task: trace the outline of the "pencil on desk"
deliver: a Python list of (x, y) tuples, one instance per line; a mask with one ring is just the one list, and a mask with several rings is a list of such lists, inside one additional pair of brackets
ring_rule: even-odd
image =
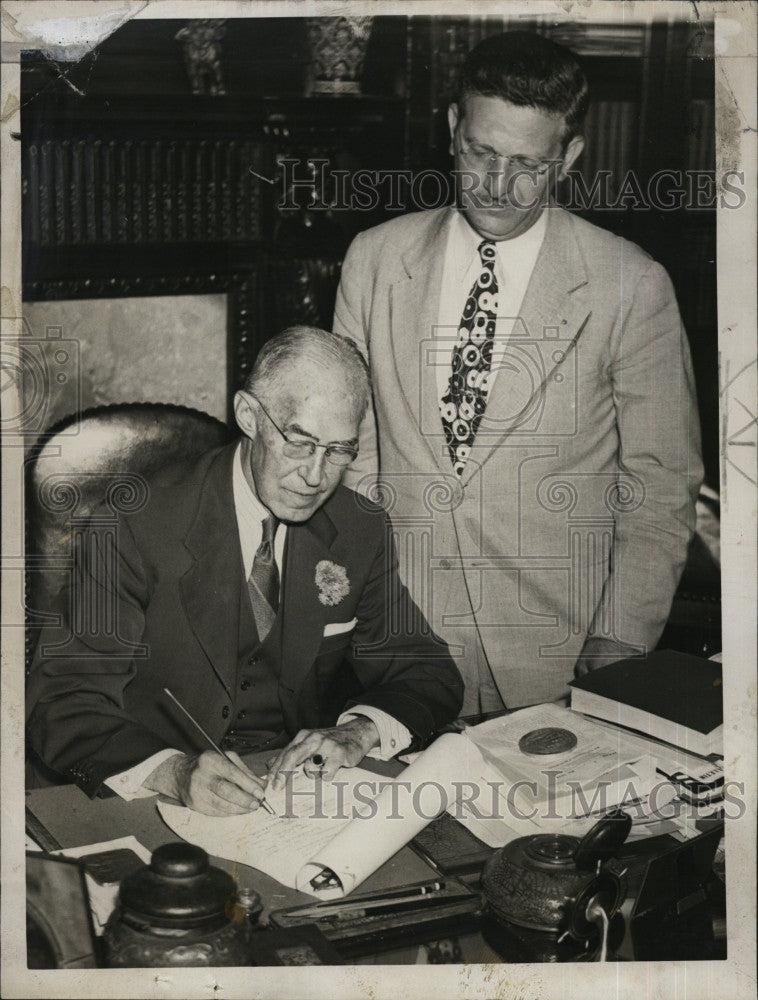
[(444, 905), (471, 899), (473, 894), (469, 892), (461, 893), (444, 895), (444, 893), (423, 895), (414, 894), (398, 898), (394, 897), (361, 902), (338, 901), (330, 905), (304, 907), (290, 910), (289, 913), (293, 916), (318, 920), (334, 917), (347, 920), (373, 914), (400, 913), (415, 909), (422, 911)]
[[(163, 687), (165, 692), (196, 728), (205, 739), (212, 749), (223, 757), (237, 769), (241, 773), (245, 773), (235, 761), (217, 745), (199, 723), (179, 701), (168, 688)], [(274, 811), (265, 798), (259, 799), (259, 804), (263, 808), (271, 815), (275, 815)]]
[(436, 881), (418, 886), (409, 886), (386, 890), (381, 890), (371, 893), (360, 894), (335, 901), (327, 901), (315, 904), (316, 908), (351, 906), (361, 906), (366, 903), (378, 900), (384, 901), (398, 899), (414, 898), (440, 892), (446, 888), (445, 881)]

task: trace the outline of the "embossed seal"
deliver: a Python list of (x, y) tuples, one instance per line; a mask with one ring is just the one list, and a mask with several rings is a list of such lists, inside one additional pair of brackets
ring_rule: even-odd
[(519, 749), (524, 753), (530, 755), (549, 755), (568, 751), (577, 745), (577, 738), (574, 732), (567, 729), (555, 727), (546, 727), (533, 730), (523, 735), (519, 741)]

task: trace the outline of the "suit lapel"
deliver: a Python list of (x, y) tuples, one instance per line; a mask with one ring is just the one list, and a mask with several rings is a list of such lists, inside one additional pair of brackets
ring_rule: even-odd
[(587, 285), (588, 275), (571, 226), (571, 216), (561, 208), (550, 208), (548, 212), (548, 223), (544, 241), (523, 301), (521, 313), (531, 338), (541, 340), (557, 329), (557, 335), (562, 341), (572, 339), (587, 317), (588, 307)]
[[(451, 209), (431, 213), (431, 222), (416, 241), (401, 257), (402, 273), (390, 290), (390, 334), (397, 379), (410, 412), (412, 421), (438, 464), (447, 456), (439, 415), (435, 370), (429, 351), (434, 328), (437, 324), (446, 246), (445, 235)], [(427, 424), (434, 432), (431, 436), (425, 430)], [(450, 469), (443, 465), (444, 472)]]
[[(562, 360), (558, 350), (566, 351), (566, 341), (572, 350), (590, 318), (587, 272), (571, 228), (571, 218), (564, 210), (549, 209), (547, 232), (521, 306), (520, 321), (516, 322), (510, 344), (516, 346), (523, 341), (523, 358), (540, 358), (540, 365), (534, 365), (531, 393), (518, 400), (518, 412), (538, 417), (544, 393), (549, 390), (549, 383)], [(506, 370), (498, 371), (477, 436), (473, 461), (466, 464), (462, 478), (464, 485), (476, 474), (479, 468), (520, 424), (518, 417), (514, 420), (514, 391)], [(555, 350), (550, 349), (550, 339), (557, 341)]]
[(323, 637), (323, 617), (318, 598), (318, 590), (315, 580), (315, 567), (319, 561), (329, 559), (331, 546), (337, 534), (336, 528), (323, 507), (317, 511), (304, 525), (292, 525), (288, 527), (285, 545), (281, 600), (282, 652), (280, 683), (293, 693), (297, 691), (312, 663)]
[(242, 581), (241, 554), (232, 489), (232, 463), (237, 443), (232, 443), (217, 454), (213, 460), (201, 490), (196, 516), (185, 540), (185, 545), (193, 557), (193, 563), (178, 583), (189, 625), (206, 654), (215, 672), (231, 697), (236, 682), (240, 589)]

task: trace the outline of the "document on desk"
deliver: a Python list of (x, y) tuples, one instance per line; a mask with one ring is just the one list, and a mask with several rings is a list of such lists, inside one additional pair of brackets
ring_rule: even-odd
[[(243, 815), (228, 817), (210, 817), (176, 804), (158, 802), (158, 810), (169, 827), (184, 839), (204, 848), (211, 855), (255, 867), (290, 887), (327, 899), (340, 897), (352, 891), (451, 804), (459, 792), (460, 783), (471, 771), (473, 758), (479, 753), (462, 735), (446, 733), (426, 750), (396, 780), (389, 779), (358, 768), (341, 769), (331, 782), (296, 771), (290, 775), (284, 789), (267, 792), (267, 800), (274, 811), (273, 817), (261, 809)], [(313, 891), (310, 880), (325, 869), (335, 872), (341, 885), (333, 890)]]
[[(480, 789), (490, 789), (490, 803), (486, 813), (482, 808), (482, 795), (477, 809), (459, 802), (453, 815), (489, 846), (501, 846), (517, 836), (558, 831), (582, 836), (605, 813), (618, 805), (630, 807), (640, 828), (651, 821), (649, 796), (656, 783), (656, 759), (649, 745), (627, 738), (623, 731), (599, 725), (557, 705), (546, 704), (526, 708), (466, 729), (464, 735), (482, 752), (478, 773), (472, 776)], [(529, 753), (523, 746), (538, 745), (542, 734), (552, 734), (559, 749), (551, 753)], [(674, 798), (674, 788), (667, 793), (658, 792), (653, 806), (660, 807), (666, 797)]]

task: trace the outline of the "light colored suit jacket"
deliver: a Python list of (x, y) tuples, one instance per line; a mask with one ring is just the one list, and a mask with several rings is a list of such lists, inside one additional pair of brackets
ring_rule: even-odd
[(588, 632), (644, 649), (653, 649), (666, 621), (694, 526), (694, 502), (702, 476), (699, 427), (690, 354), (671, 283), (664, 269), (639, 248), (558, 208), (550, 207), (545, 238), (511, 338), (509, 352), (489, 394), (486, 411), (461, 480), (454, 476), (440, 421), (434, 364), (450, 364), (451, 341), (434, 341), (450, 208), (403, 216), (357, 236), (345, 257), (333, 328), (355, 339), (368, 354), (372, 377), (382, 485), (372, 488), (378, 462), (373, 416), (364, 424), (360, 455), (348, 482), (383, 502), (400, 537), (401, 574), (437, 632), (449, 642), (468, 685), (476, 683), (475, 648), (483, 649), (504, 702), (510, 707), (563, 696)]

